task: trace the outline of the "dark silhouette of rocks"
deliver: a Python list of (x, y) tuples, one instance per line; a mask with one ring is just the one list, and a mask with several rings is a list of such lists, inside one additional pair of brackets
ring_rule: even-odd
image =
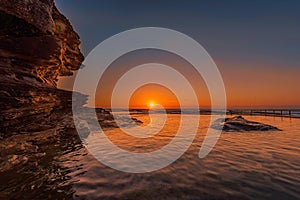
[[(69, 76), (79, 69), (83, 60), (83, 56), (79, 48), (80, 42), (78, 34), (74, 31), (70, 23), (56, 8), (53, 0), (0, 0), (0, 150), (1, 154), (0, 163), (0, 178), (6, 187), (1, 187), (0, 199), (72, 199), (71, 185), (66, 187), (59, 186), (62, 181), (69, 178), (63, 173), (56, 173), (67, 170), (54, 160), (68, 149), (77, 149), (82, 147), (74, 125), (72, 114), (72, 92), (57, 89), (56, 85), (59, 76)], [(75, 105), (81, 109), (86, 102), (87, 96), (75, 92)]]
[(278, 128), (273, 126), (257, 122), (247, 120), (241, 116), (234, 116), (236, 117), (221, 119), (219, 119), (214, 122), (213, 121), (212, 128), (220, 130), (221, 129), (223, 129), (225, 131), (236, 131), (240, 132), (249, 131), (281, 131)]
[[(14, 0), (1, 0), (0, 7), (0, 115), (0, 137), (8, 136), (23, 131), (35, 131), (44, 130), (55, 126), (63, 119), (66, 114), (71, 112), (72, 92), (61, 90), (56, 88), (56, 84), (59, 76), (68, 76), (72, 75), (74, 71), (79, 69), (83, 60), (83, 56), (79, 49), (80, 41), (78, 34), (74, 31), (70, 23), (57, 9), (54, 4), (53, 0), (28, 0), (24, 1)], [(77, 93), (78, 101), (78, 106), (85, 104), (87, 97)]]

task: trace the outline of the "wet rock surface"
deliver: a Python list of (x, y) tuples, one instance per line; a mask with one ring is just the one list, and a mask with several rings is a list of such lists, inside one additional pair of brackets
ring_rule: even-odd
[(2, 139), (0, 143), (0, 199), (72, 199), (73, 192), (71, 183), (67, 183), (70, 177), (66, 175), (70, 172), (70, 169), (64, 167), (59, 159), (64, 153), (83, 148), (74, 128), (64, 126), (70, 124), (72, 119), (69, 118), (55, 128), (45, 130), (38, 132), (21, 132), (17, 135)]
[(281, 131), (277, 127), (266, 124), (261, 123), (247, 120), (241, 116), (234, 116), (236, 117), (221, 119), (219, 119), (214, 122), (213, 121), (212, 128), (220, 130), (221, 129), (225, 131), (236, 131), (240, 132), (251, 131), (272, 131), (276, 130)]
[[(65, 166), (64, 161), (60, 159), (66, 154), (77, 151), (84, 148), (81, 140), (89, 136), (90, 132), (89, 128), (83, 125), (80, 131), (80, 138), (75, 127), (72, 114), (67, 108), (63, 114), (60, 110), (51, 114), (49, 118), (53, 117), (57, 120), (44, 121), (40, 120), (40, 126), (30, 123), (35, 126), (35, 132), (31, 127), (31, 131), (20, 131), (21, 127), (25, 130), (28, 125), (20, 126), (18, 131), (8, 137), (4, 137), (0, 141), (0, 199), (73, 199), (74, 192), (72, 188), (72, 184), (70, 174), (73, 171), (78, 171), (82, 167), (79, 165), (71, 169)], [(113, 116), (106, 110), (98, 108), (95, 110), (91, 108), (79, 107), (78, 111), (83, 113), (84, 119), (89, 121), (89, 117), (86, 115), (96, 112), (96, 123), (101, 125), (102, 130), (106, 131), (107, 129), (118, 128)], [(143, 123), (136, 119), (132, 120), (138, 124)], [(125, 120), (123, 124), (130, 123)], [(57, 118), (60, 114), (60, 120)]]

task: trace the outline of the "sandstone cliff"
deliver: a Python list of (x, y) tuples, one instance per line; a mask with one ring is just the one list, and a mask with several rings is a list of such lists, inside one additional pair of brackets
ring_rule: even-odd
[[(78, 34), (74, 31), (70, 23), (57, 9), (54, 4), (53, 0), (0, 0), (0, 137), (23, 131), (35, 131), (55, 126), (58, 120), (63, 117), (63, 113), (70, 113), (72, 92), (60, 90), (55, 87), (59, 76), (67, 76), (72, 75), (75, 70), (78, 70), (83, 60), (83, 56), (79, 48), (80, 42)], [(82, 99), (81, 104), (85, 103), (86, 97), (82, 95), (78, 94), (78, 98)]]

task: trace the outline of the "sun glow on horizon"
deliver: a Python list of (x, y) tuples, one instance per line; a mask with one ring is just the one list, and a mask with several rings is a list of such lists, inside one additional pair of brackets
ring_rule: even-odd
[(156, 104), (154, 102), (150, 102), (149, 105), (150, 108), (153, 108)]

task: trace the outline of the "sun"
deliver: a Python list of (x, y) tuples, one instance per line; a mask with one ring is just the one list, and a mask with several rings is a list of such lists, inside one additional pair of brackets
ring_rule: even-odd
[(149, 105), (150, 109), (151, 108), (155, 106), (155, 103), (154, 102), (150, 102)]

